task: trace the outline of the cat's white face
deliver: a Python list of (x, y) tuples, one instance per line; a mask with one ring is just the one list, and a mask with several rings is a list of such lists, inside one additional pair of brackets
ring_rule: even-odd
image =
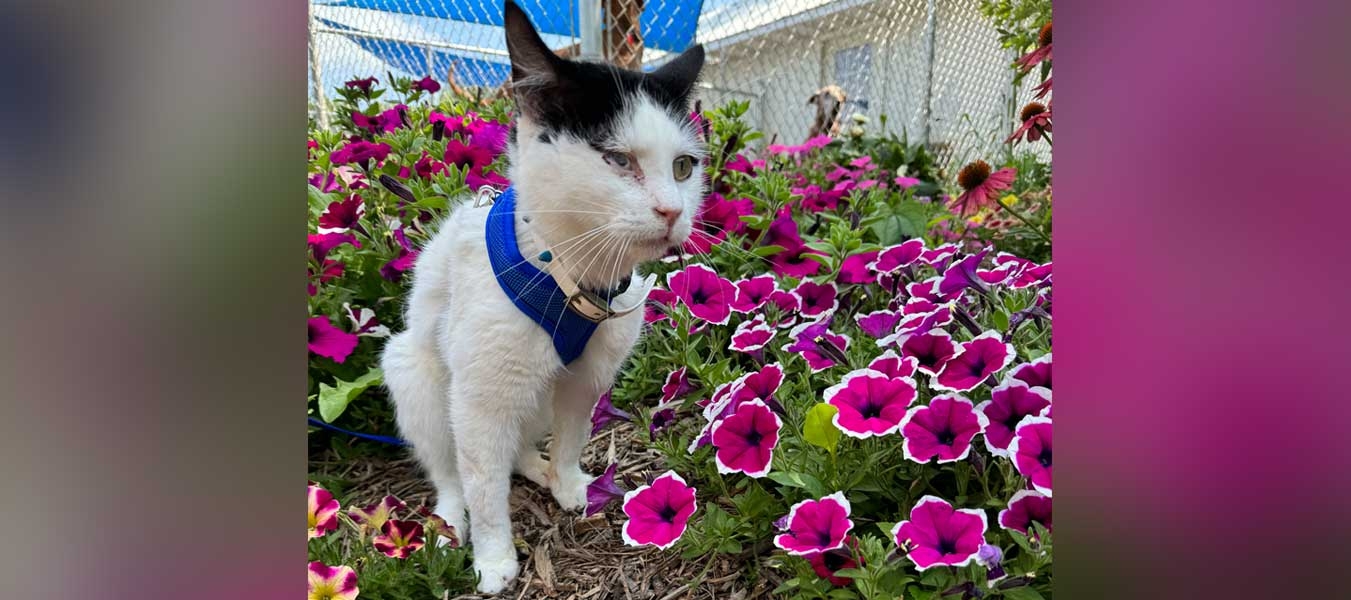
[(520, 196), (520, 210), (545, 232), (553, 232), (551, 243), (563, 246), (558, 254), (585, 257), (592, 254), (619, 254), (629, 264), (656, 259), (687, 241), (703, 195), (704, 145), (688, 112), (689, 98), (703, 63), (703, 47), (695, 46), (653, 72), (639, 73), (602, 64), (564, 60), (551, 53), (528, 24), (507, 22), (507, 39), (513, 67), (513, 91), (519, 110), (511, 150), (510, 177)]
[(563, 131), (549, 132), (527, 118), (520, 119), (511, 177), (527, 190), (539, 189), (545, 193), (524, 193), (525, 197), (541, 201), (523, 208), (544, 223), (567, 223), (567, 231), (594, 232), (591, 243), (581, 241), (573, 245), (596, 247), (605, 240), (623, 250), (634, 262), (652, 260), (683, 244), (691, 233), (693, 221), (703, 197), (703, 145), (699, 142), (695, 127), (684, 114), (676, 118), (642, 93), (624, 104), (609, 135), (593, 143)]

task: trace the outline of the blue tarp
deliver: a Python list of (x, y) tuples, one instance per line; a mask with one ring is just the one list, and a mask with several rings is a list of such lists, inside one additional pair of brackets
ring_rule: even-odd
[[(403, 42), (371, 38), (359, 35), (345, 36), (393, 69), (414, 75), (430, 75), (441, 81), (450, 68), (454, 68), (456, 82), (463, 85), (474, 86), (496, 87), (505, 82), (510, 73), (510, 65), (505, 62), (495, 62), (471, 58), (440, 50), (427, 48)], [(340, 32), (360, 32), (354, 28), (319, 17), (320, 23)], [(429, 57), (432, 65), (427, 65)]]
[[(497, 0), (337, 0), (323, 3), (329, 6), (355, 8), (499, 26), (503, 24), (503, 5)], [(640, 29), (646, 47), (669, 51), (682, 51), (693, 42), (703, 0), (646, 0), (640, 20)], [(577, 33), (577, 3), (566, 0), (523, 0), (519, 4), (542, 33), (571, 36)]]

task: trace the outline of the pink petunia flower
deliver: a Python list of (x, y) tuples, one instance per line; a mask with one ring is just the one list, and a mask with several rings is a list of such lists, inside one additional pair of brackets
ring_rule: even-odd
[(731, 303), (731, 309), (741, 313), (751, 313), (765, 304), (771, 294), (779, 289), (775, 278), (771, 275), (762, 275), (741, 280), (734, 283), (736, 290), (735, 296)]
[[(950, 260), (958, 254), (960, 249), (956, 244), (948, 243), (939, 246), (932, 249), (926, 250), (922, 253), (919, 260), (940, 272), (945, 270)], [(937, 281), (936, 277), (933, 281)]]
[(920, 179), (908, 177), (901, 176), (894, 178), (894, 183), (901, 189), (906, 189), (917, 185), (921, 183)]
[(343, 308), (344, 312), (353, 324), (353, 332), (360, 337), (390, 337), (391, 333), (387, 327), (379, 323), (373, 310), (369, 308), (354, 308), (349, 303), (343, 302)]
[(687, 375), (688, 367), (682, 366), (669, 374), (662, 387), (662, 393), (661, 402), (666, 403), (684, 397), (696, 389), (690, 382)]
[(429, 75), (412, 83), (412, 89), (423, 91), (430, 93), (435, 93), (441, 89), (441, 85), (437, 82)]
[(616, 486), (615, 477), (617, 469), (617, 463), (611, 463), (602, 474), (590, 483), (587, 488), (587, 505), (583, 516), (589, 517), (603, 511), (605, 507), (615, 500), (624, 497), (626, 491)]
[(837, 290), (833, 283), (818, 284), (809, 280), (804, 280), (791, 292), (800, 299), (800, 314), (805, 317), (814, 318), (830, 313), (838, 308)]
[(941, 497), (923, 496), (911, 511), (908, 520), (897, 523), (892, 530), (892, 537), (898, 547), (909, 550), (906, 554), (920, 572), (935, 566), (948, 566), (961, 567), (969, 565), (975, 558), (984, 540), (987, 524), (985, 511), (976, 509), (956, 509)]
[(982, 383), (988, 378), (1008, 366), (1015, 356), (1013, 345), (1003, 342), (999, 332), (990, 330), (961, 345), (958, 354), (944, 364), (943, 368), (935, 377), (933, 384), (935, 389), (957, 392), (963, 392), (971, 390)]
[(651, 545), (664, 549), (671, 547), (683, 535), (691, 515), (697, 510), (696, 489), (686, 484), (684, 479), (672, 471), (667, 471), (652, 482), (629, 492), (624, 495), (623, 512), (629, 517), (622, 527), (621, 533), (625, 543), (632, 546)]
[(790, 335), (795, 341), (781, 348), (786, 352), (794, 352), (800, 354), (814, 373), (824, 370), (838, 364), (846, 362), (846, 353), (850, 340), (847, 335), (833, 333), (828, 330), (829, 320), (824, 321), (804, 323), (790, 330)]
[(908, 295), (913, 299), (921, 299), (940, 304), (955, 300), (960, 294), (939, 294), (936, 290), (937, 285), (941, 279), (941, 275), (933, 278), (907, 284), (906, 289)]
[(1046, 416), (1026, 417), (1017, 427), (1013, 438), (1008, 447), (1008, 453), (1019, 473), (1026, 477), (1035, 489), (1048, 497), (1052, 497), (1052, 420)]
[(975, 408), (986, 417), (988, 424), (983, 432), (986, 445), (991, 454), (1009, 458), (1008, 447), (1014, 435), (1014, 431), (1024, 418), (1038, 415), (1051, 404), (1050, 394), (1043, 387), (1031, 388), (1022, 380), (1010, 379), (993, 390), (991, 399), (983, 402)]
[(796, 187), (789, 189), (792, 194), (801, 198), (800, 203), (803, 210), (812, 213), (831, 211), (837, 210), (841, 198), (845, 191), (835, 189), (823, 190), (817, 185), (813, 184), (802, 187)]
[(881, 339), (893, 333), (904, 315), (898, 311), (880, 310), (864, 314), (856, 314), (854, 317), (857, 323), (866, 335), (875, 339)]
[(1032, 534), (1031, 523), (1036, 522), (1049, 531), (1052, 531), (1052, 498), (1034, 490), (1020, 490), (1013, 495), (1008, 504), (1006, 509), (1000, 511), (997, 520), (1002, 529), (1018, 531), (1026, 535)]
[(923, 239), (916, 238), (884, 249), (878, 254), (877, 258), (869, 267), (874, 271), (880, 274), (889, 274), (894, 273), (916, 262), (925, 253), (925, 245)]
[(340, 505), (330, 492), (316, 485), (309, 485), (307, 489), (308, 527), (308, 539), (313, 539), (324, 535), (337, 529), (338, 525), (337, 513), (340, 509)]
[(339, 363), (343, 363), (356, 347), (359, 340), (358, 336), (349, 333), (335, 327), (327, 317), (320, 316), (308, 318), (308, 348), (311, 353), (330, 358)]
[(337, 165), (353, 163), (366, 166), (368, 162), (373, 160), (377, 163), (386, 159), (391, 149), (387, 144), (366, 142), (362, 140), (351, 141), (340, 149), (334, 151), (330, 156), (331, 163)]
[(729, 349), (762, 358), (764, 348), (775, 336), (778, 330), (760, 319), (742, 322), (732, 334)]
[(960, 396), (942, 395), (933, 398), (927, 406), (918, 406), (909, 410), (900, 424), (900, 431), (904, 438), (903, 451), (905, 458), (923, 464), (937, 457), (939, 464), (964, 460), (969, 453), (975, 436), (988, 425), (984, 415), (976, 411), (970, 401)]
[(943, 273), (941, 278), (936, 284), (935, 293), (940, 296), (957, 293), (969, 287), (982, 292), (988, 289), (984, 282), (976, 273), (981, 261), (992, 251), (992, 247), (987, 246), (981, 250), (962, 259), (950, 265)]
[(964, 192), (948, 205), (960, 215), (965, 216), (986, 207), (993, 207), (998, 197), (998, 192), (1009, 189), (1016, 177), (1016, 170), (1008, 167), (992, 172), (989, 164), (982, 160), (978, 160), (963, 167), (958, 176), (958, 182)]
[(775, 394), (783, 382), (784, 376), (784, 370), (781, 364), (777, 363), (765, 364), (759, 371), (745, 374), (733, 382), (729, 390), (729, 395), (736, 401), (761, 400), (773, 410), (778, 406)]
[(911, 336), (902, 343), (900, 348), (901, 356), (915, 358), (918, 370), (934, 376), (942, 370), (943, 366), (959, 352), (960, 348), (952, 339), (949, 333), (940, 329), (936, 329), (924, 333)]
[(714, 457), (718, 472), (724, 474), (741, 473), (754, 478), (764, 477), (770, 471), (774, 450), (779, 440), (779, 432), (783, 421), (760, 400), (752, 400), (740, 404), (734, 413), (716, 422), (711, 431), (712, 443), (716, 450)]
[(740, 217), (755, 214), (754, 200), (747, 198), (733, 200), (725, 198), (720, 194), (713, 192), (706, 197), (699, 210), (698, 219), (703, 225), (710, 228), (710, 233), (717, 234), (744, 234), (747, 230), (747, 225)]
[(415, 551), (423, 547), (425, 543), (423, 526), (418, 522), (390, 519), (383, 524), (380, 530), (380, 534), (372, 538), (372, 542), (375, 549), (391, 558), (406, 559)]
[(308, 564), (307, 591), (307, 600), (355, 600), (359, 593), (357, 574), (352, 567), (343, 565), (334, 567), (330, 567), (318, 561), (313, 561)]
[(860, 439), (891, 434), (899, 430), (908, 408), (918, 398), (914, 380), (908, 377), (893, 378), (883, 373), (868, 368), (847, 373), (840, 383), (826, 389), (823, 395), (824, 401), (838, 409), (832, 420), (836, 427), (849, 436)]
[(888, 350), (872, 361), (867, 368), (882, 373), (890, 378), (911, 377), (917, 369), (918, 361), (914, 356), (898, 356), (894, 350)]
[(817, 500), (809, 499), (798, 502), (792, 506), (786, 520), (787, 532), (775, 536), (774, 545), (791, 555), (800, 556), (842, 548), (849, 533), (852, 529), (854, 523), (850, 519), (851, 505), (842, 492), (836, 492)]
[(791, 328), (797, 324), (798, 314), (801, 300), (790, 292), (782, 290), (775, 290), (769, 294), (764, 306), (773, 306), (778, 313), (778, 320), (770, 323), (780, 328)]
[(493, 152), (489, 149), (478, 145), (468, 144), (458, 140), (452, 139), (447, 141), (447, 146), (443, 158), (444, 162), (448, 165), (456, 165), (463, 170), (480, 171), (492, 163), (494, 159)]
[(486, 186), (491, 187), (500, 191), (505, 189), (511, 184), (508, 180), (495, 172), (489, 171), (482, 169), (475, 169), (468, 172), (465, 177), (465, 183), (471, 189), (476, 190)]
[(858, 284), (866, 284), (874, 282), (877, 274), (872, 269), (871, 264), (878, 258), (880, 250), (850, 255), (841, 263), (840, 272), (835, 280), (841, 283)]
[(373, 84), (377, 83), (380, 81), (373, 77), (363, 79), (356, 79), (348, 81), (344, 83), (345, 87), (358, 89), (365, 93), (369, 93)]
[(1048, 353), (1032, 361), (1015, 366), (1009, 373), (1009, 377), (1023, 381), (1030, 387), (1039, 387), (1044, 388), (1049, 392), (1052, 388), (1052, 354)]
[(611, 400), (611, 394), (612, 390), (608, 390), (600, 396), (593, 410), (592, 419), (593, 427), (590, 436), (594, 436), (602, 430), (605, 426), (614, 421), (632, 421), (632, 415), (615, 407)]
[(674, 306), (678, 300), (674, 293), (654, 286), (649, 292), (645, 308), (644, 321), (649, 324), (670, 320), (669, 309)]
[(407, 504), (392, 495), (386, 495), (381, 501), (362, 507), (354, 507), (347, 512), (354, 522), (361, 526), (363, 533), (367, 530), (380, 530), (386, 521), (397, 516), (397, 512), (409, 510)]
[(953, 319), (953, 310), (951, 306), (945, 304), (929, 312), (904, 315), (892, 334), (878, 340), (876, 345), (884, 347), (904, 342), (910, 337), (932, 331), (951, 323)]
[(815, 275), (822, 267), (821, 263), (806, 257), (813, 255), (824, 255), (824, 253), (810, 248), (804, 245), (787, 249), (774, 255), (771, 261), (773, 271), (780, 276), (798, 278), (803, 278)]
[(669, 276), (667, 286), (690, 310), (695, 317), (716, 325), (726, 324), (731, 312), (731, 302), (735, 296), (736, 289), (732, 283), (719, 276), (712, 269), (700, 264), (695, 264)]

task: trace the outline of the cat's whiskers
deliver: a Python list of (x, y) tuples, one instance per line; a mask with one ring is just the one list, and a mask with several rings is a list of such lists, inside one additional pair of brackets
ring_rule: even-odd
[[(605, 224), (569, 240), (575, 244), (574, 250), (584, 248), (592, 242), (604, 239), (611, 224)], [(539, 285), (550, 279), (546, 271), (542, 270), (532, 277), (513, 300), (514, 301)], [(565, 244), (554, 246), (552, 252), (559, 256)], [(585, 239), (578, 239), (584, 235)]]

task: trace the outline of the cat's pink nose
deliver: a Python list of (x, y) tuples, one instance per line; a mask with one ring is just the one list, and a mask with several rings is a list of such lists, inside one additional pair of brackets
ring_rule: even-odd
[(667, 223), (669, 227), (673, 227), (677, 220), (683, 212), (682, 208), (672, 207), (658, 207), (653, 208), (653, 212), (664, 219)]

